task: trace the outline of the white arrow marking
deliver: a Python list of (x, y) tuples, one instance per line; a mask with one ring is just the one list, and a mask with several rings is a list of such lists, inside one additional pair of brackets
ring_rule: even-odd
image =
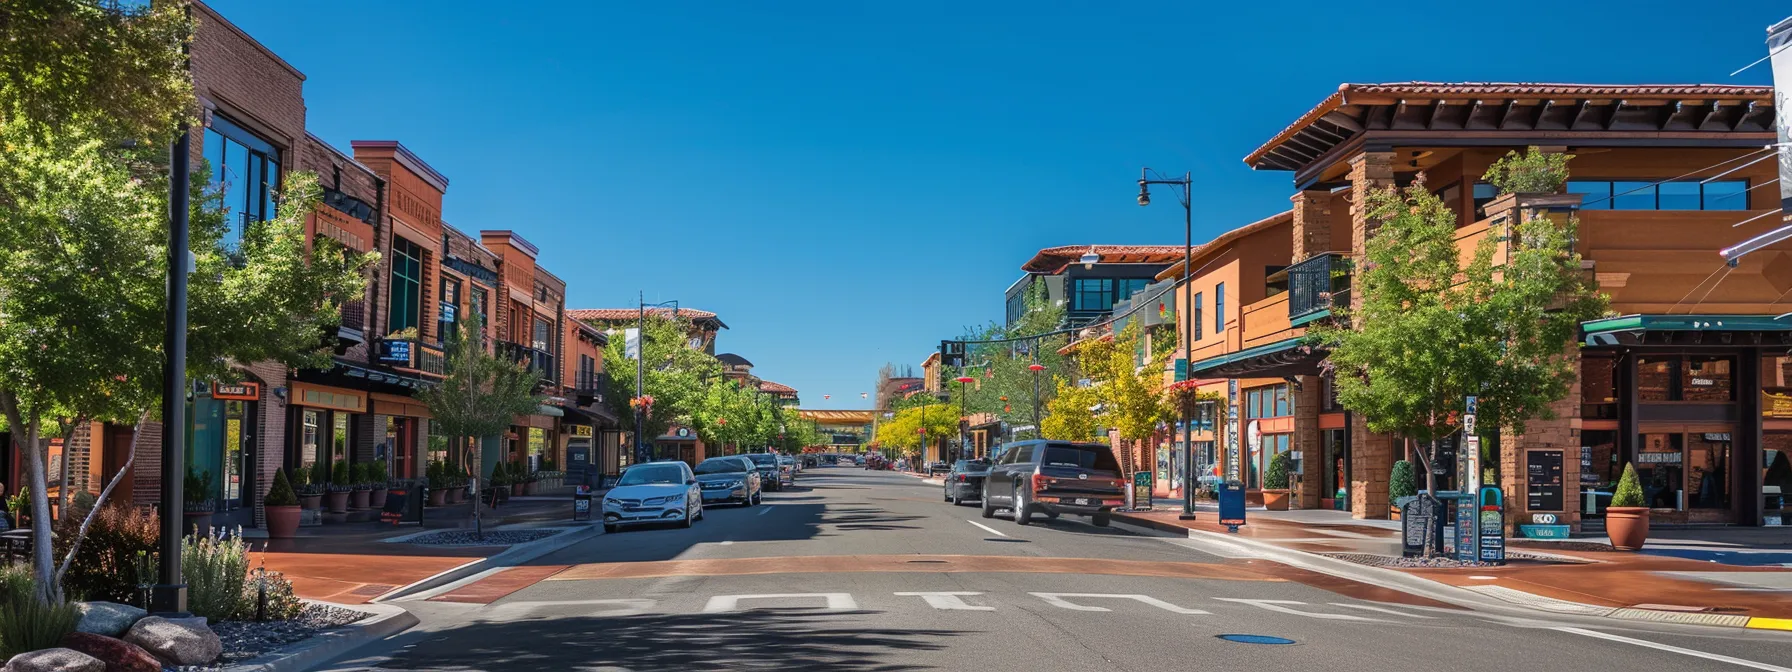
[(963, 601), (961, 596), (972, 596), (981, 595), (981, 592), (964, 592), (895, 592), (895, 596), (919, 596), (929, 605), (936, 609), (943, 610), (959, 610), (992, 611), (996, 608), (989, 606), (974, 606)]
[(819, 598), (823, 600), (827, 610), (853, 610), (857, 608), (856, 602), (849, 593), (786, 593), (782, 594), (721, 595), (711, 597), (704, 608), (704, 613), (721, 613), (741, 610), (740, 601), (754, 599), (794, 599)]
[(1231, 598), (1215, 598), (1217, 600), (1248, 604), (1267, 610), (1283, 613), (1311, 617), (1320, 619), (1373, 622), (1386, 622), (1379, 619), (1375, 619), (1341, 614), (1330, 614), (1301, 611), (1281, 605), (1304, 605), (1304, 602), (1288, 600), (1274, 600)]
[(967, 522), (992, 534), (1002, 537), (1007, 537), (1010, 536), (978, 522), (967, 520)]
[(1112, 611), (1108, 608), (1076, 604), (1064, 598), (1091, 598), (1130, 599), (1174, 613), (1193, 615), (1204, 615), (1212, 613), (1203, 610), (1181, 607), (1149, 596), (1136, 594), (1050, 593), (1028, 593), (1052, 605), (1071, 610), (1103, 612)]
[(641, 598), (624, 598), (620, 599), (602, 599), (567, 601), (524, 601), (504, 603), (489, 606), (488, 618), (493, 618), (492, 612), (506, 613), (519, 612), (526, 614), (547, 609), (571, 607), (586, 607), (592, 609), (583, 614), (584, 616), (607, 617), (631, 616), (646, 613), (657, 604), (656, 600)]
[(1363, 610), (1379, 612), (1393, 615), (1419, 619), (1433, 619), (1434, 617), (1408, 613), (1382, 607), (1368, 605), (1345, 603), (1331, 603), (1332, 605), (1342, 607)]

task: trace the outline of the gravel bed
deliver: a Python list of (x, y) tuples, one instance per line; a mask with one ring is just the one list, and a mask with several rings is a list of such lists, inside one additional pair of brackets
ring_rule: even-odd
[(543, 539), (564, 532), (562, 528), (542, 528), (542, 529), (486, 531), (481, 538), (472, 530), (447, 530), (424, 535), (405, 540), (403, 543), (434, 546), (451, 546), (462, 545), (487, 546), (519, 544)]
[(365, 612), (314, 603), (309, 603), (297, 618), (287, 621), (254, 622), (250, 621), (228, 621), (212, 624), (212, 628), (222, 641), (224, 653), (212, 664), (174, 668), (182, 672), (204, 670), (221, 670), (231, 665), (271, 653), (284, 646), (308, 639), (324, 631), (350, 624), (371, 615)]
[[(1464, 562), (1448, 557), (1401, 557), (1354, 553), (1325, 553), (1324, 556), (1366, 566), (1398, 568), (1469, 568), (1502, 566), (1487, 562)], [(1523, 561), (1562, 564), (1583, 564), (1578, 562), (1558, 556), (1547, 556), (1508, 551), (1506, 557), (1508, 561), (1518, 560)]]

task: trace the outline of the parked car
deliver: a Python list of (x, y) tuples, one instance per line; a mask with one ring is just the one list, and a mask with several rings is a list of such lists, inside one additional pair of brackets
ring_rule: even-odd
[(744, 456), (754, 463), (764, 485), (771, 491), (780, 491), (785, 483), (785, 479), (778, 461), (778, 456), (767, 453), (752, 453)]
[(703, 503), (736, 503), (746, 506), (756, 506), (762, 499), (761, 478), (753, 462), (742, 456), (721, 456), (709, 458), (698, 464), (693, 471), (700, 485)]
[(695, 476), (689, 466), (679, 461), (658, 461), (629, 466), (621, 475), (615, 487), (605, 494), (603, 502), (604, 530), (614, 534), (624, 526), (649, 523), (674, 523), (687, 528), (703, 517), (703, 498)]
[(945, 461), (942, 460), (929, 463), (924, 468), (926, 475), (930, 477), (938, 474), (942, 474), (947, 472), (951, 469), (951, 465)]
[(1110, 447), (1104, 444), (1038, 440), (1018, 442), (989, 471), (982, 490), (982, 517), (991, 518), (997, 508), (1010, 508), (1017, 524), (1028, 525), (1036, 513), (1054, 519), (1063, 513), (1087, 516), (1095, 526), (1108, 526), (1112, 509), (1124, 505), (1125, 482), (1121, 476), (1119, 465)]
[(793, 481), (796, 474), (802, 471), (801, 462), (792, 456), (785, 455), (781, 455), (777, 457), (780, 465), (790, 472), (790, 480)]
[(969, 500), (981, 500), (983, 484), (991, 465), (983, 460), (958, 460), (945, 475), (943, 487), (945, 500), (957, 506)]

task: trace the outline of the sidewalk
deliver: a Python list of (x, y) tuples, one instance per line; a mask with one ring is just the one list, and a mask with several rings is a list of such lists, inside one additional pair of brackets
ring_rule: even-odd
[[(1641, 553), (1611, 551), (1602, 538), (1554, 542), (1508, 539), (1509, 564), (1499, 567), (1432, 568), (1382, 567), (1514, 602), (1557, 600), (1593, 606), (1602, 610), (1629, 609), (1752, 618), (1771, 627), (1792, 628), (1792, 604), (1792, 564), (1792, 536), (1782, 529), (1728, 528), (1710, 531), (1664, 530), (1657, 533)], [(1327, 510), (1270, 511), (1252, 510), (1236, 536), (1282, 548), (1371, 564), (1400, 555), (1399, 521), (1351, 519), (1347, 513)], [(1167, 507), (1158, 499), (1152, 512), (1117, 513), (1115, 519), (1159, 530), (1229, 534), (1211, 506), (1197, 507), (1197, 521), (1179, 521), (1180, 501)]]
[[(253, 539), (250, 565), (281, 572), (293, 583), (295, 594), (304, 598), (346, 604), (363, 604), (391, 591), (504, 551), (508, 545), (472, 546), (434, 546), (386, 541), (423, 532), (469, 528), (470, 502), (461, 505), (425, 508), (424, 524), (396, 526), (375, 521), (334, 524), (300, 528), (296, 538), (283, 540)], [(508, 525), (549, 525), (561, 521), (571, 525), (571, 496), (519, 496), (482, 516), (482, 527), (488, 531)]]

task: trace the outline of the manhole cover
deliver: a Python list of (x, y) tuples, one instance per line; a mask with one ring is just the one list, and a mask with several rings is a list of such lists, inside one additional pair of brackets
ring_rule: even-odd
[(1295, 644), (1294, 640), (1272, 636), (1241, 634), (1223, 634), (1215, 636), (1223, 640), (1238, 643), (1272, 645), (1288, 645)]

